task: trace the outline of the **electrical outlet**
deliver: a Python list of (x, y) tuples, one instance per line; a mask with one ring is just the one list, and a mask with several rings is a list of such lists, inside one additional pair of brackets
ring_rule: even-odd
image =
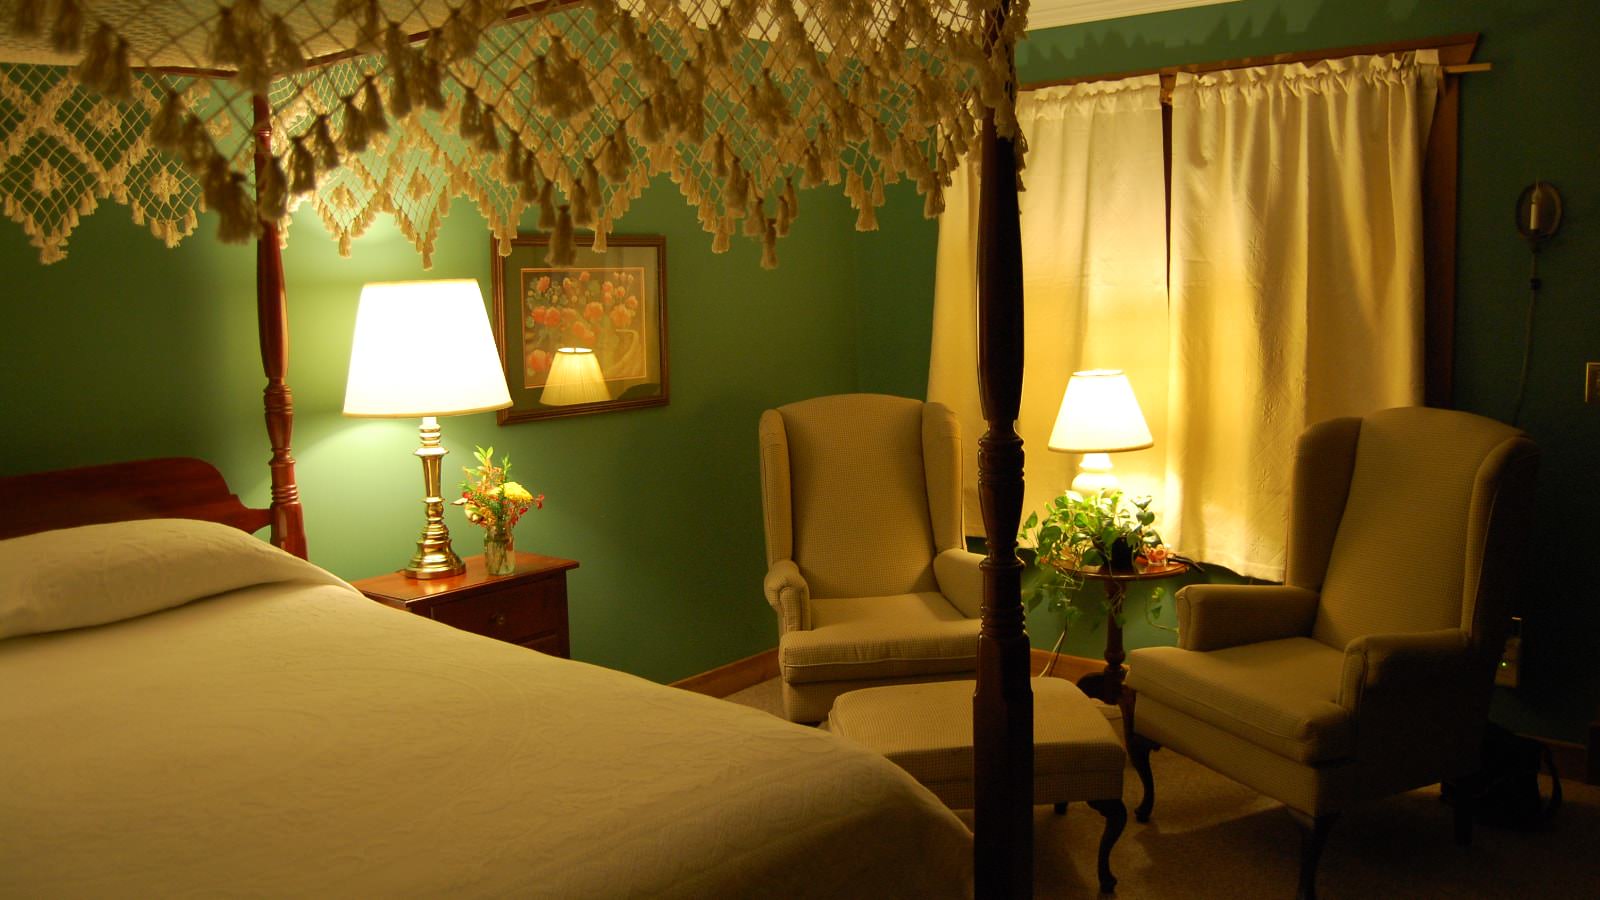
[(1586, 404), (1600, 404), (1600, 362), (1586, 362), (1585, 373), (1585, 384), (1584, 399)]

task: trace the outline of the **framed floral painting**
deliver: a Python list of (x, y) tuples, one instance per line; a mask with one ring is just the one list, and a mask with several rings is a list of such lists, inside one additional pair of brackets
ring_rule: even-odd
[(548, 235), (519, 235), (512, 243), (511, 255), (501, 257), (491, 237), (496, 339), (514, 405), (498, 413), (499, 424), (668, 404), (665, 237), (657, 235), (612, 235), (601, 253), (592, 249), (592, 236), (577, 236), (577, 258), (571, 266), (551, 266), (547, 261)]

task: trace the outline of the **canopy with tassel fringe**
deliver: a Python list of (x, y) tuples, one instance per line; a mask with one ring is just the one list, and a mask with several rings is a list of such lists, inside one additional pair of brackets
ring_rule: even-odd
[[(170, 246), (195, 231), (199, 210), (215, 210), (221, 239), (240, 243), (260, 234), (259, 219), (286, 224), (290, 208), (307, 201), (344, 252), (381, 211), (391, 213), (428, 263), (442, 217), (458, 194), (477, 204), (506, 253), (525, 209), (536, 206), (558, 262), (570, 260), (573, 229), (593, 230), (598, 244), (654, 176), (667, 175), (697, 212), (716, 252), (727, 250), (735, 231), (762, 242), (764, 266), (776, 266), (776, 243), (799, 213), (796, 188), (842, 182), (863, 230), (874, 230), (885, 186), (907, 177), (925, 197), (925, 214), (938, 215), (955, 161), (973, 145), (984, 109), (995, 109), (1003, 135), (1015, 132), (1006, 89), (1011, 46), (1026, 24), (1021, 8), (1010, 11), (998, 36), (984, 26), (1000, 0), (819, 0), (811, 4), (746, 0), (591, 0), (520, 5), (504, 0), (187, 0), (163, 3), (108, 0), (0, 0), (0, 186), (5, 214), (23, 227), (45, 262), (61, 259), (77, 219), (111, 197)], [(273, 158), (255, 180), (251, 97), (270, 98)]]

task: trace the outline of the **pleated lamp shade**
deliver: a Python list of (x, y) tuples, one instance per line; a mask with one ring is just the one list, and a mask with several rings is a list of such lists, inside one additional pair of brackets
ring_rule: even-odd
[(563, 347), (556, 351), (540, 400), (543, 405), (562, 406), (607, 401), (612, 399), (594, 350), (582, 347)]

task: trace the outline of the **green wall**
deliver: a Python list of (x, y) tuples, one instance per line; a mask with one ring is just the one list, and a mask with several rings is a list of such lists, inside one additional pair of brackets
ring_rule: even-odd
[[(764, 572), (755, 429), (760, 410), (786, 401), (857, 389), (859, 317), (854, 213), (836, 190), (805, 193), (793, 232), (779, 244), (781, 269), (761, 270), (758, 246), (742, 238), (718, 257), (674, 187), (653, 185), (618, 227), (618, 233), (662, 233), (668, 241), (671, 402), (666, 407), (497, 427), (492, 414), (443, 419), (447, 485), (455, 484), (476, 443), (510, 453), (523, 482), (549, 498), (518, 527), (518, 547), (581, 560), (571, 579), (572, 643), (576, 657), (666, 681), (698, 672), (775, 645), (775, 620), (758, 587)], [(169, 252), (113, 206), (85, 219), (63, 262), (44, 268), (16, 225), (0, 224), (0, 271), (6, 272), (7, 327), (0, 329), (7, 439), (1, 474), (168, 454), (196, 455), (215, 461), (248, 503), (266, 503), (268, 450), (258, 398), (263, 384), (256, 341), (253, 248), (221, 246), (211, 238), (215, 219), (203, 218), (202, 233)], [(415, 420), (347, 420), (340, 413), (357, 297), (366, 280), (473, 277), (488, 291), (490, 267), (487, 226), (469, 203), (456, 203), (440, 234), (432, 271), (423, 272), (417, 254), (385, 218), (343, 260), (307, 208), (297, 214), (285, 255), (291, 322), (291, 383), (296, 406), (295, 447), (312, 560), (351, 580), (404, 566), (422, 524)], [(893, 290), (899, 276), (931, 284), (930, 251), (869, 275), (875, 290)], [(446, 515), (459, 549), (478, 553), (482, 536), (452, 507)], [(925, 373), (901, 379), (896, 368), (873, 382), (920, 393)], [(926, 330), (900, 352), (926, 354)]]
[[(1576, 573), (1600, 543), (1600, 408), (1582, 405), (1582, 364), (1600, 356), (1600, 116), (1594, 115), (1589, 58), (1600, 39), (1600, 20), (1593, 3), (1517, 0), (1488, 3), (1420, 2), (1416, 0), (1244, 0), (1234, 3), (1034, 32), (1018, 49), (1018, 68), (1023, 82), (1480, 31), (1477, 60), (1493, 62), (1493, 72), (1465, 76), (1462, 114), (1455, 406), (1503, 420), (1514, 410), (1527, 299), (1528, 249), (1512, 227), (1514, 203), (1523, 187), (1539, 177), (1560, 187), (1566, 204), (1562, 231), (1540, 254), (1543, 289), (1537, 313), (1529, 384), (1521, 423), (1544, 449), (1527, 589), (1518, 605), (1526, 620), (1524, 688), (1497, 697), (1497, 717), (1513, 728), (1579, 741), (1600, 700), (1600, 614), (1593, 578)], [(1140, 625), (1129, 643), (1169, 639)], [(1055, 637), (1048, 624), (1035, 617), (1036, 644)]]
[[(573, 643), (577, 657), (666, 681), (772, 646), (775, 623), (759, 595), (762, 561), (754, 425), (761, 408), (802, 397), (856, 389), (920, 396), (925, 389), (936, 225), (921, 219), (921, 200), (903, 184), (891, 189), (878, 234), (854, 233), (854, 213), (835, 191), (808, 192), (776, 273), (759, 269), (757, 249), (744, 240), (717, 258), (674, 189), (657, 184), (640, 200), (618, 230), (668, 235), (672, 403), (663, 408), (497, 428), (489, 415), (445, 420), (450, 466), (464, 464), (473, 443), (494, 443), (551, 502), (519, 527), (519, 546), (582, 560), (573, 577)], [(1600, 36), (1590, 4), (1508, 0), (1494, 4), (1423, 3), (1416, 0), (1243, 0), (1237, 3), (1036, 32), (1018, 50), (1024, 81), (1480, 31), (1479, 59), (1494, 62), (1494, 72), (1467, 77), (1463, 106), (1456, 406), (1503, 419), (1513, 409), (1526, 299), (1527, 250), (1511, 228), (1512, 203), (1535, 176), (1558, 184), (1567, 200), (1563, 232), (1546, 249), (1529, 389), (1522, 422), (1544, 449), (1530, 585), (1519, 606), (1527, 619), (1527, 687), (1499, 697), (1498, 716), (1514, 727), (1577, 740), (1600, 699), (1600, 613), (1591, 578), (1568, 575), (1600, 541), (1600, 475), (1593, 462), (1600, 443), (1600, 409), (1581, 405), (1581, 363), (1600, 357), (1600, 257), (1595, 220), (1600, 208), (1600, 122), (1590, 110), (1586, 54)], [(261, 384), (252, 310), (253, 253), (199, 237), (167, 252), (114, 208), (86, 218), (64, 263), (41, 268), (16, 225), (0, 224), (0, 269), (6, 272), (8, 325), (0, 334), (8, 446), (0, 474), (170, 453), (215, 459), (249, 501), (265, 502), (265, 442), (254, 398)], [(402, 565), (419, 525), (413, 424), (343, 419), (338, 413), (357, 293), (364, 280), (471, 276), (488, 286), (486, 226), (461, 202), (443, 230), (431, 273), (392, 227), (381, 223), (342, 260), (309, 213), (298, 216), (286, 257), (291, 302), (297, 450), (314, 560), (351, 579)], [(1145, 626), (1135, 601), (1130, 645), (1169, 641), (1169, 634)], [(1056, 635), (1048, 614), (1030, 616), (1036, 644), (1048, 647)], [(459, 546), (475, 553), (478, 535), (451, 511)], [(1072, 636), (1068, 650), (1093, 655), (1097, 633)]]

